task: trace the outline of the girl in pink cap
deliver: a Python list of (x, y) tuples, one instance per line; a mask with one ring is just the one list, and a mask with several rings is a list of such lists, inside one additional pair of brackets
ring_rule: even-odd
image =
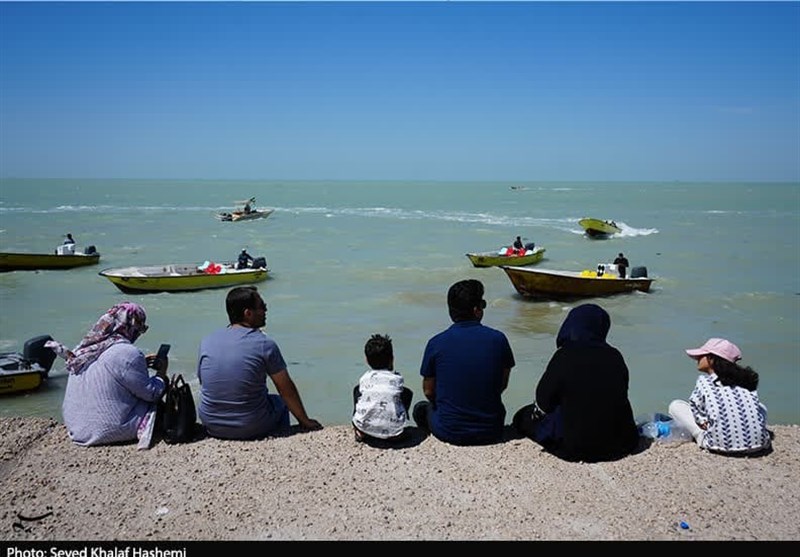
[(768, 450), (771, 446), (771, 435), (767, 427), (767, 409), (759, 400), (757, 390), (759, 375), (748, 366), (744, 367), (737, 363), (742, 356), (738, 346), (722, 338), (711, 338), (702, 347), (686, 350), (687, 354), (697, 361), (697, 368), (700, 373), (689, 401), (675, 400), (669, 404), (669, 413), (676, 423), (688, 429), (699, 446), (710, 451), (725, 454), (751, 454)]

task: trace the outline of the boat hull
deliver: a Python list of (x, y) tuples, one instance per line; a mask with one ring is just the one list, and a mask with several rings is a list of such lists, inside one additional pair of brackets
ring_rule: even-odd
[(11, 394), (33, 391), (39, 388), (44, 382), (45, 375), (38, 371), (17, 371), (12, 373), (0, 373), (0, 395)]
[(532, 298), (570, 298), (599, 297), (639, 291), (648, 293), (654, 279), (646, 277), (634, 278), (620, 278), (612, 273), (597, 277), (595, 273), (587, 271), (579, 272), (539, 269), (511, 266), (501, 266), (516, 290), (521, 296)]
[(198, 270), (198, 266), (186, 264), (169, 265), (119, 268), (102, 270), (98, 274), (106, 278), (122, 292), (130, 294), (136, 294), (166, 292), (184, 292), (218, 288), (223, 288), (256, 283), (266, 280), (268, 273), (268, 268), (252, 268), (236, 270), (232, 264), (225, 264), (222, 272), (212, 274)]
[(583, 228), (588, 236), (595, 237), (606, 237), (621, 232), (620, 228), (607, 221), (591, 218), (584, 218), (579, 221), (579, 225)]
[(18, 270), (61, 270), (96, 264), (100, 261), (100, 253), (63, 255), (51, 254), (0, 252), (0, 272), (6, 272)]
[(505, 265), (514, 266), (522, 266), (531, 265), (539, 262), (544, 258), (545, 248), (535, 248), (531, 254), (527, 255), (501, 255), (496, 252), (467, 253), (466, 255), (474, 266), (479, 268), (496, 267)]

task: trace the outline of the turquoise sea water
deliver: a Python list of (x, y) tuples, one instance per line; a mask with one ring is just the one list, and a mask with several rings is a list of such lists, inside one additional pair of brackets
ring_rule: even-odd
[[(201, 337), (227, 322), (224, 307), (225, 289), (176, 294), (124, 295), (97, 272), (112, 266), (233, 260), (241, 248), (267, 259), (272, 276), (258, 286), (268, 303), (267, 330), (279, 342), (310, 415), (329, 425), (350, 423), (352, 386), (365, 368), (362, 345), (372, 332), (388, 333), (394, 340), (397, 367), (419, 400), (422, 396), (419, 366), (426, 339), (449, 325), (445, 292), (454, 281), (476, 277), (485, 283), (488, 304), (483, 322), (508, 334), (517, 362), (504, 398), (508, 415), (532, 399), (534, 388), (555, 348), (555, 335), (572, 303), (522, 300), (501, 269), (474, 269), (464, 253), (498, 248), (518, 235), (547, 249), (541, 268), (587, 270), (624, 252), (633, 266), (644, 266), (655, 280), (652, 291), (592, 300), (608, 310), (613, 321), (609, 341), (623, 352), (631, 372), (630, 397), (637, 415), (664, 410), (671, 399), (688, 397), (697, 376), (695, 365), (682, 351), (716, 335), (738, 343), (745, 359), (761, 376), (759, 392), (774, 424), (800, 424), (800, 184), (351, 182), (234, 181), (27, 180), (5, 179), (0, 180), (0, 251), (50, 252), (71, 231), (81, 248), (94, 244), (102, 256), (100, 265), (66, 271), (0, 273), (0, 351), (17, 350), (32, 336), (48, 333), (72, 347), (107, 307), (128, 298), (145, 305), (151, 330), (136, 344), (146, 352), (155, 352), (161, 342), (171, 343), (170, 373), (181, 372), (197, 392), (196, 351)], [(63, 360), (57, 360), (47, 385), (38, 393), (0, 398), (0, 415), (60, 416), (65, 380)], [(212, 215), (252, 196), (275, 211), (268, 219), (241, 223), (219, 223)], [(616, 220), (624, 232), (607, 240), (588, 240), (576, 222), (585, 216)]]

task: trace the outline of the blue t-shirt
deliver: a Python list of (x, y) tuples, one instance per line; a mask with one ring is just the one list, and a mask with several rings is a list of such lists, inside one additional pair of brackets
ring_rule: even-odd
[(515, 364), (514, 356), (507, 338), (502, 332), (483, 325), (478, 321), (455, 322), (447, 329), (431, 338), (426, 345), (420, 372), (423, 377), (435, 378), (435, 400), (431, 406), (430, 423), (432, 433), (438, 438), (449, 443), (469, 445), (498, 442), (502, 439), (506, 411), (501, 398), (504, 387), (504, 370), (513, 368)]
[(251, 439), (265, 436), (279, 428), (286, 413), (286, 406), (278, 396), (268, 394), (267, 376), (286, 369), (286, 364), (278, 346), (272, 338), (257, 329), (230, 326), (209, 334), (200, 344), (197, 374), (201, 384), (198, 413), (210, 436), (231, 439)]

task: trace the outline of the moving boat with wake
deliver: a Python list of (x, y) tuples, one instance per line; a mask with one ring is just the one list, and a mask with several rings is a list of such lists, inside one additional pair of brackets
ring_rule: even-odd
[(622, 231), (613, 220), (603, 220), (586, 217), (579, 220), (579, 224), (585, 231), (586, 235), (593, 238), (606, 238), (614, 234), (620, 233)]

